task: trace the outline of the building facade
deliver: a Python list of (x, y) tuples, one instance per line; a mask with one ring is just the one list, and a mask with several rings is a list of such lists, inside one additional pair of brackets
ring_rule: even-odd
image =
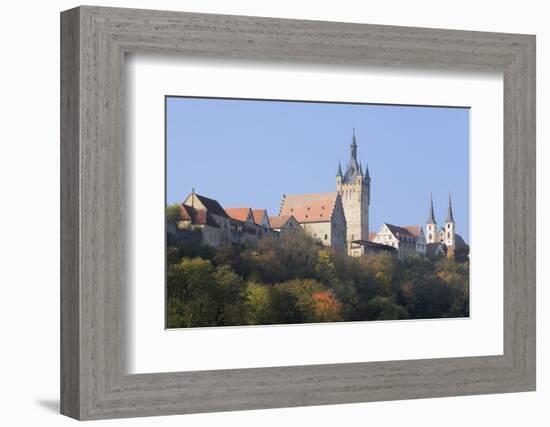
[(346, 221), (341, 198), (337, 192), (324, 193), (295, 195), (284, 195), (281, 204), (279, 216), (293, 216), (307, 234), (320, 241), (323, 245), (332, 247), (337, 250), (342, 251), (346, 251)]
[(387, 245), (396, 248), (399, 258), (403, 259), (410, 256), (421, 255), (432, 257), (437, 257), (444, 256), (453, 257), (456, 247), (466, 247), (467, 245), (462, 237), (456, 233), (456, 225), (453, 214), (451, 198), (449, 197), (447, 216), (445, 220), (444, 226), (438, 229), (434, 214), (433, 199), (430, 195), (429, 211), (426, 226), (426, 233), (424, 233), (423, 227), (419, 225), (411, 226), (397, 226), (392, 224), (384, 223), (378, 233), (371, 234), (370, 240), (377, 243)]
[(286, 215), (284, 216), (270, 216), (269, 219), (271, 229), (276, 232), (280, 233), (281, 236), (288, 233), (299, 231), (303, 231), (303, 230), (297, 220), (291, 215)]

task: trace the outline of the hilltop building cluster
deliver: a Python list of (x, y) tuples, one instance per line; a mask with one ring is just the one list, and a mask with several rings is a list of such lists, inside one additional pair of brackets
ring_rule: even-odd
[(336, 175), (336, 191), (317, 194), (283, 195), (278, 215), (269, 217), (266, 209), (253, 209), (249, 207), (224, 208), (215, 200), (198, 194), (193, 190), (183, 202), (178, 204), (179, 212), (174, 221), (169, 221), (167, 228), (169, 242), (188, 238), (192, 231), (200, 231), (199, 237), (202, 243), (217, 247), (226, 244), (252, 244), (268, 236), (276, 237), (289, 232), (302, 231), (317, 239), (324, 245), (346, 253), (351, 256), (361, 256), (384, 251), (395, 253), (401, 259), (415, 255), (435, 257), (442, 256), (453, 256), (455, 248), (466, 245), (464, 240), (456, 231), (456, 224), (453, 216), (452, 203), (449, 195), (447, 216), (443, 226), (438, 229), (434, 213), (433, 201), (431, 195), (425, 233), (422, 225), (398, 226), (384, 222), (378, 232), (369, 232), (369, 219), (371, 179), (368, 166), (364, 170), (362, 163), (358, 161), (356, 136), (353, 130), (350, 159), (344, 173), (339, 163)]

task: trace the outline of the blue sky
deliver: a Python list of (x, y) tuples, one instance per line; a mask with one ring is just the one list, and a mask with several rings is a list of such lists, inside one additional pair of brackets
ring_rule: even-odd
[(430, 192), (433, 193), (436, 220), (441, 226), (446, 216), (448, 193), (452, 196), (453, 210), (458, 232), (469, 242), (469, 109), (436, 107), (353, 104), (210, 99), (168, 97), (167, 102), (167, 204), (182, 201), (194, 186), (197, 193), (216, 199), (225, 207), (267, 208), (270, 215), (277, 215), (282, 195), (335, 191), (335, 178), (339, 159), (344, 171), (350, 156), (352, 129), (356, 129), (359, 159), (370, 167), (371, 183), (370, 230), (376, 232), (384, 221), (398, 225), (424, 224), (427, 218)]

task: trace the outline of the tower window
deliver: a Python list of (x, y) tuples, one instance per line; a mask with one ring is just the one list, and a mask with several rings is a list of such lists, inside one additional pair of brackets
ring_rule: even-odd
[(324, 240), (327, 240), (328, 239), (328, 235), (326, 233), (324, 236)]
[(447, 238), (450, 238), (450, 232), (447, 232)]

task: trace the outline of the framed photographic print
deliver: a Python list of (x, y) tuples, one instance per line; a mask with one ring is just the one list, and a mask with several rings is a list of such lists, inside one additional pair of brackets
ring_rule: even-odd
[(535, 36), (94, 7), (83, 6), (62, 13), (61, 140), (62, 171), (61, 412), (78, 420), (312, 405), (535, 390)]

